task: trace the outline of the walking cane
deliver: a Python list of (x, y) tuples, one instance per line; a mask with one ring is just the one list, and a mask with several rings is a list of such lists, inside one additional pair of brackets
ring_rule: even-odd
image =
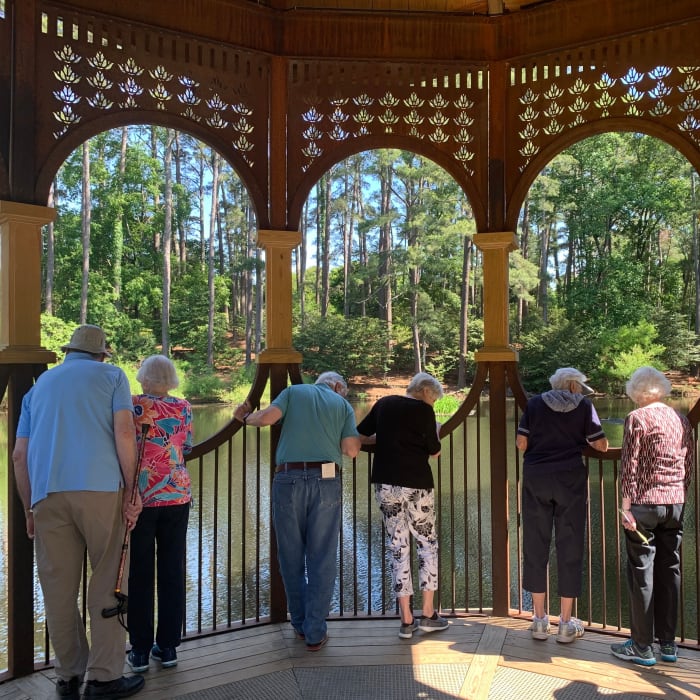
[[(115, 586), (114, 594), (117, 601), (117, 605), (110, 608), (104, 608), (102, 611), (102, 617), (109, 618), (127, 613), (128, 607), (128, 596), (121, 592), (122, 582), (128, 549), (129, 543), (130, 531), (127, 527), (125, 532)], [(138, 484), (146, 441), (146, 438), (150, 425), (145, 423), (141, 427), (141, 441), (137, 458), (136, 470), (130, 499), (130, 503), (134, 505), (136, 501), (136, 497), (138, 489)]]

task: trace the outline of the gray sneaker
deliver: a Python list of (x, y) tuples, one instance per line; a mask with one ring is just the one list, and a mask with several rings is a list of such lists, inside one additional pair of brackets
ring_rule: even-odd
[(434, 612), (431, 618), (422, 617), (419, 626), (420, 630), (424, 632), (432, 632), (444, 630), (448, 628), (448, 621), (437, 614), (437, 612)]
[(562, 643), (570, 643), (583, 636), (584, 632), (584, 627), (582, 622), (579, 619), (571, 617), (569, 621), (565, 622), (560, 622), (556, 639), (557, 642)]
[(403, 639), (410, 639), (418, 628), (418, 620), (414, 617), (412, 623), (402, 623), (399, 631), (398, 636)]
[(644, 649), (640, 647), (630, 638), (625, 643), (611, 644), (611, 651), (613, 655), (620, 659), (644, 666), (652, 666), (656, 664), (656, 659), (652, 647), (649, 646)]
[(539, 618), (533, 615), (532, 623), (529, 628), (530, 629), (532, 638), (536, 640), (546, 640), (548, 637), (551, 630), (548, 617), (546, 614), (543, 618)]

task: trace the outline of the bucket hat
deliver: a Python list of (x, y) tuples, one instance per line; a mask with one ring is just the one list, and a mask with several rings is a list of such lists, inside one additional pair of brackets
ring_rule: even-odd
[(92, 354), (104, 354), (111, 357), (111, 353), (106, 346), (106, 340), (104, 332), (100, 327), (95, 325), (86, 324), (80, 326), (75, 329), (68, 344), (62, 346), (61, 350), (66, 351), (71, 350), (84, 352)]
[(586, 384), (587, 378), (583, 373), (576, 369), (571, 367), (558, 368), (555, 373), (550, 378), (550, 384), (555, 389), (563, 389), (568, 383), (573, 381), (579, 383), (584, 390), (588, 393), (595, 393), (594, 389)]

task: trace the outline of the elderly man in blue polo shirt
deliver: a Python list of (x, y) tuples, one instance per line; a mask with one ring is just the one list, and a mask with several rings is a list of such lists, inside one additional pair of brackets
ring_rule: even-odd
[[(122, 369), (102, 362), (109, 354), (101, 327), (84, 324), (75, 330), (69, 343), (61, 348), (67, 353), (63, 363), (42, 374), (23, 400), (13, 458), (18, 491), (26, 511), (28, 536), (35, 538), (37, 568), (44, 598), (48, 628), (55, 655), (58, 697), (79, 700), (82, 680), (87, 675), (84, 698), (120, 699), (137, 693), (145, 684), (142, 676), (123, 677), (126, 635), (116, 617), (103, 617), (102, 610), (115, 606), (114, 592), (125, 528), (133, 529), (141, 509), (140, 497), (130, 503), (137, 459), (130, 386)], [(77, 602), (86, 547), (92, 569), (87, 596), (91, 639), (89, 645)]]
[(347, 386), (342, 376), (335, 372), (323, 372), (313, 385), (301, 384), (287, 387), (276, 397), (268, 408), (251, 413), (251, 406), (247, 401), (237, 407), (234, 416), (247, 425), (264, 426), (282, 421), (281, 434), (276, 453), (276, 471), (272, 488), (272, 513), (278, 548), (278, 556), (292, 624), (299, 639), (305, 640), (308, 651), (318, 651), (328, 640), (326, 623), (337, 571), (336, 557), (340, 524), (341, 482), (339, 471), (343, 454), (352, 458), (358, 454), (361, 446), (353, 409), (346, 400)]
[(550, 631), (549, 619), (545, 611), (545, 597), (547, 585), (547, 569), (553, 526), (555, 533), (560, 611), (556, 642), (571, 643), (584, 634), (583, 622), (572, 616), (573, 602), (581, 593), (587, 505), (587, 471), (582, 458), (583, 451), (588, 445), (601, 452), (607, 451), (608, 444), (593, 403), (582, 394), (594, 392), (586, 384), (587, 379), (583, 373), (572, 367), (558, 368), (550, 378), (551, 390), (530, 398), (519, 424), (516, 441), (517, 448), (524, 451), (522, 489), (523, 554), (523, 588), (533, 594), (533, 621), (530, 628), (532, 639), (546, 640)]

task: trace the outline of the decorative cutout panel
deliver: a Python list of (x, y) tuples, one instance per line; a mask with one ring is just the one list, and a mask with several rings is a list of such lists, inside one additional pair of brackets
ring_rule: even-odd
[(367, 137), (398, 135), (424, 141), (453, 159), (467, 176), (474, 177), (478, 158), (485, 153), (485, 142), (477, 137), (486, 120), (487, 71), (483, 68), (467, 68), (451, 66), (422, 66), (389, 64), (313, 62), (291, 64), (289, 78), (290, 166), (305, 172), (321, 156), (334, 148), (337, 143)]
[(103, 114), (131, 112), (142, 122), (146, 113), (155, 111), (179, 116), (207, 128), (229, 143), (251, 169), (264, 162), (267, 149), (267, 133), (255, 128), (255, 114), (267, 115), (266, 91), (258, 87), (269, 80), (267, 60), (220, 46), (118, 23), (65, 14), (45, 7), (41, 15), (42, 49), (39, 59), (40, 73), (50, 83), (49, 90), (40, 91), (41, 97), (52, 96), (51, 104), (41, 106), (50, 114), (53, 123), (52, 136), (56, 141), (66, 136), (75, 125)]
[(650, 54), (644, 37), (605, 47), (595, 47), (575, 56), (553, 56), (525, 65), (513, 66), (510, 71), (509, 138), (513, 144), (510, 152), (515, 161), (510, 165), (521, 173), (545, 146), (554, 138), (572, 128), (611, 118), (633, 117), (659, 123), (684, 136), (696, 146), (700, 146), (700, 63), (677, 48), (685, 35), (690, 39), (691, 30), (683, 28), (665, 35), (666, 42), (659, 42)]

